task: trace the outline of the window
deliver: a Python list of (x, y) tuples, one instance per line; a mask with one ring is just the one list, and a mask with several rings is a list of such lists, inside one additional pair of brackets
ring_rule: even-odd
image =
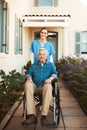
[(35, 0), (35, 5), (36, 7), (41, 6), (56, 6), (54, 7), (58, 6), (58, 0)]
[(22, 54), (22, 23), (20, 19), (16, 17), (18, 16), (15, 16), (15, 17), (15, 54)]
[(52, 6), (52, 0), (48, 0), (44, 1), (45, 0), (40, 0), (39, 2), (40, 6)]
[(8, 49), (9, 45), (8, 47), (9, 39), (9, 27), (8, 22), (9, 24), (8, 19), (8, 10), (7, 3), (5, 2), (0, 2), (0, 53), (8, 53), (9, 49), (8, 51), (9, 47)]
[(87, 32), (76, 32), (75, 45), (75, 53), (80, 55), (83, 54), (87, 54)]

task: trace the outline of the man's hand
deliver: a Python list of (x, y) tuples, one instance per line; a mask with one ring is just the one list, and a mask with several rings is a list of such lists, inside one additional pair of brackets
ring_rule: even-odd
[(51, 83), (54, 79), (56, 77), (51, 76), (49, 79), (45, 80), (45, 83), (51, 84)]
[(45, 81), (46, 84), (51, 84), (51, 79), (50, 78), (46, 80)]

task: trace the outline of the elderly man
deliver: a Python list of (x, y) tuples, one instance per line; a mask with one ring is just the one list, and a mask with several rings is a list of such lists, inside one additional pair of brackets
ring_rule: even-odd
[(53, 63), (49, 62), (46, 61), (47, 57), (47, 52), (44, 48), (40, 48), (38, 52), (38, 56), (39, 62), (37, 63), (32, 64), (30, 68), (27, 72), (26, 75), (25, 92), (26, 98), (27, 114), (27, 120), (24, 122), (27, 124), (37, 123), (36, 113), (34, 101), (34, 96), (33, 96), (35, 92), (41, 92), (42, 96), (42, 100), (43, 104), (41, 112), (41, 124), (43, 125), (47, 125), (48, 123), (47, 117), (50, 103), (52, 98), (52, 87), (51, 83), (56, 77), (57, 79), (57, 74), (58, 74), (55, 67)]

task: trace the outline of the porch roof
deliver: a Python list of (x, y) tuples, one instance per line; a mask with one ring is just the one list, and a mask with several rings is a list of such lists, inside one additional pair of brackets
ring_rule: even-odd
[(69, 18), (72, 17), (68, 14), (69, 15), (56, 15), (58, 14), (54, 15), (41, 15), (35, 14), (37, 15), (32, 15), (28, 14), (30, 15), (23, 15), (22, 18), (23, 26), (27, 27), (25, 26), (32, 27), (38, 27), (43, 26), (54, 27), (63, 26), (61, 27), (69, 26)]
[(55, 14), (50, 15), (50, 14), (47, 15), (43, 14), (45, 15), (41, 14), (31, 14), (27, 15), (23, 15), (23, 16), (30, 17), (38, 17), (36, 16), (42, 17), (40, 16), (45, 17), (43, 16), (49, 17), (47, 16), (52, 17), (71, 17), (70, 14), (66, 15), (59, 15), (57, 14), (53, 15)]

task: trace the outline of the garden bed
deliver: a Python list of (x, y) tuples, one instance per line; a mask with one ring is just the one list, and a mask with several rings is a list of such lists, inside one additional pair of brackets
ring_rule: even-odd
[(2, 120), (3, 120), (7, 113), (7, 112), (11, 109), (7, 110), (3, 108), (0, 108), (0, 124)]
[(16, 101), (9, 110), (10, 111), (6, 111), (8, 112), (4, 111), (7, 112), (5, 114), (4, 116), (3, 114), (1, 120), (0, 125), (0, 129), (3, 130), (6, 126), (10, 120), (16, 110), (20, 104), (22, 100), (22, 97), (18, 98), (21, 100)]
[(15, 71), (17, 70), (13, 70), (8, 73), (10, 74), (6, 74), (3, 70), (0, 70), (0, 122), (2, 121), (5, 116), (9, 111), (14, 104), (15, 102), (19, 100), (20, 102), (20, 99), (19, 99), (22, 93), (23, 93), (24, 88), (23, 84), (24, 86), (24, 77), (18, 72)]
[(57, 71), (60, 73), (60, 77), (64, 83), (65, 85), (71, 92), (77, 100), (80, 105), (84, 111), (87, 116), (87, 60), (80, 58), (77, 57), (73, 58), (68, 57), (64, 59), (60, 59), (56, 64)]

